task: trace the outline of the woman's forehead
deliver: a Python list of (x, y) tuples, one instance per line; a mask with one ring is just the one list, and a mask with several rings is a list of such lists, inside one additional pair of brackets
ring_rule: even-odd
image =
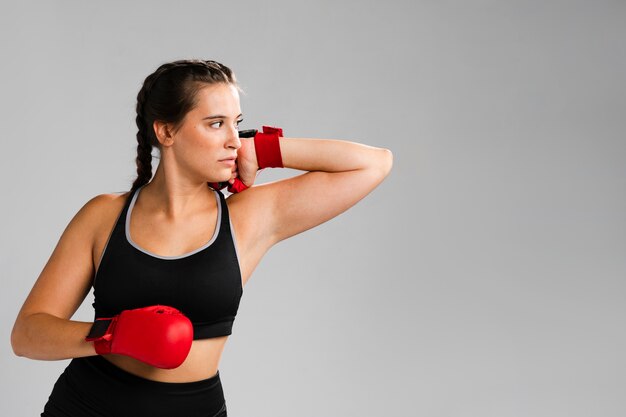
[(240, 113), (239, 93), (235, 87), (229, 84), (215, 84), (202, 88), (197, 94), (197, 104), (194, 110), (203, 113), (210, 113), (219, 112), (226, 115), (236, 115)]

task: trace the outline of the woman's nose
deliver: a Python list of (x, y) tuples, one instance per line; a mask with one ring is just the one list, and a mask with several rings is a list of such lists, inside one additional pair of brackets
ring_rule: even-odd
[(241, 142), (239, 138), (239, 133), (237, 128), (232, 128), (229, 132), (229, 137), (227, 142), (227, 146), (235, 149), (239, 149), (241, 146)]

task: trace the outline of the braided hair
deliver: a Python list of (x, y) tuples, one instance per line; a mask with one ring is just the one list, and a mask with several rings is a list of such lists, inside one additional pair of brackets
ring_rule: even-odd
[(136, 159), (137, 171), (137, 177), (132, 185), (131, 193), (143, 185), (147, 184), (152, 178), (152, 150), (155, 146), (160, 152), (160, 146), (153, 128), (153, 122), (157, 120), (174, 125), (174, 130), (178, 129), (186, 114), (197, 105), (197, 93), (208, 84), (232, 84), (240, 91), (235, 75), (228, 67), (215, 61), (207, 60), (191, 59), (189, 60), (180, 60), (163, 64), (154, 72), (146, 78), (137, 96), (136, 114), (137, 135), (137, 155)]

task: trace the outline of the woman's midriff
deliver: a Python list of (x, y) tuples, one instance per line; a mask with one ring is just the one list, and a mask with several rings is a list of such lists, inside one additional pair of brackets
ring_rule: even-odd
[(178, 368), (172, 369), (165, 369), (157, 368), (128, 356), (116, 354), (103, 355), (103, 357), (118, 367), (132, 374), (151, 380), (162, 382), (190, 382), (197, 381), (209, 378), (215, 375), (219, 368), (219, 364), (225, 344), (229, 336), (223, 336), (214, 338), (206, 339), (194, 340), (189, 353), (185, 361)]

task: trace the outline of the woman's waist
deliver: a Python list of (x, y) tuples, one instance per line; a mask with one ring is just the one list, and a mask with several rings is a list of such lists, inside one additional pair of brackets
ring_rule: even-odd
[(177, 382), (181, 383), (198, 381), (213, 377), (217, 374), (222, 353), (228, 336), (223, 336), (214, 338), (194, 340), (189, 353), (183, 364), (176, 368), (172, 369), (163, 369), (152, 366), (128, 356), (116, 354), (111, 354), (103, 355), (104, 359), (121, 369), (132, 374), (149, 380), (161, 382)]

